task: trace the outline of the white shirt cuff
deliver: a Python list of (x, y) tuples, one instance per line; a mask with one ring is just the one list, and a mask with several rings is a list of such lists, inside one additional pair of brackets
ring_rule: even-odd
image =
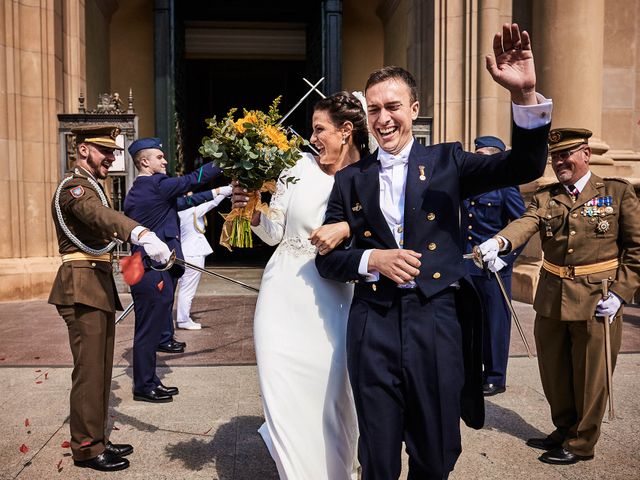
[(526, 129), (534, 129), (549, 124), (551, 121), (551, 115), (553, 107), (553, 103), (551, 99), (548, 99), (536, 92), (536, 96), (538, 103), (537, 105), (519, 105), (512, 102), (513, 119), (515, 124), (521, 128)]
[(365, 250), (361, 258), (358, 269), (358, 273), (362, 276), (364, 281), (369, 282), (374, 282), (379, 280), (379, 272), (375, 271), (371, 272), (368, 271), (368, 266), (369, 258), (373, 250), (369, 249)]
[(143, 231), (148, 230), (146, 227), (139, 225), (133, 229), (130, 235), (130, 242), (135, 245), (139, 245), (139, 236)]

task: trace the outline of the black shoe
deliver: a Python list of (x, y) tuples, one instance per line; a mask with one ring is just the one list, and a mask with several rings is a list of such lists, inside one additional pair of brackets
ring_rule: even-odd
[(74, 460), (74, 465), (79, 467), (92, 469), (102, 471), (116, 471), (125, 469), (129, 467), (129, 461), (105, 450), (103, 453), (91, 459), (82, 461)]
[(593, 459), (593, 455), (587, 456), (583, 456), (577, 455), (561, 447), (544, 453), (539, 457), (539, 460), (545, 463), (557, 465), (569, 465), (574, 464), (580, 461), (584, 461)]
[(171, 353), (183, 353), (185, 347), (182, 345), (171, 341), (165, 344), (158, 345), (157, 350), (158, 352)]
[(173, 401), (173, 397), (170, 395), (162, 393), (156, 389), (154, 389), (147, 393), (140, 393), (134, 392), (133, 396), (134, 400), (139, 401), (143, 401), (153, 403), (165, 403)]
[(535, 448), (543, 450), (552, 450), (561, 448), (563, 442), (554, 439), (550, 436), (543, 438), (531, 438), (526, 441), (526, 445)]
[(496, 395), (502, 393), (506, 391), (506, 387), (504, 386), (500, 386), (490, 383), (488, 383), (483, 385), (483, 395), (486, 396), (491, 396)]
[(155, 391), (162, 394), (171, 396), (179, 394), (179, 390), (178, 387), (170, 387), (166, 386), (161, 383), (160, 384), (156, 386)]
[(173, 337), (170, 341), (170, 343), (172, 343), (176, 345), (183, 346), (181, 347), (186, 348), (187, 344), (186, 342), (182, 342), (177, 340), (174, 338)]
[(133, 452), (133, 446), (128, 444), (113, 444), (112, 442), (108, 441), (105, 446), (105, 451), (118, 456), (123, 457), (128, 455)]

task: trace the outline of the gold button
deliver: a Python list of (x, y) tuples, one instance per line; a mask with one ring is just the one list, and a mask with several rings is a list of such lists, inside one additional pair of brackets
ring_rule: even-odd
[(491, 206), (492, 204), (490, 202), (486, 205)]
[(471, 226), (473, 225), (469, 225), (468, 228), (470, 230), (472, 230), (473, 227)]
[(92, 262), (91, 265), (91, 267), (95, 267), (96, 265), (96, 263)]
[(368, 238), (368, 237), (372, 237), (370, 236), (372, 235), (370, 231), (367, 230), (364, 232), (364, 236)]
[(429, 243), (428, 245), (428, 249), (431, 251), (435, 250), (437, 247), (438, 246), (434, 243)]
[(473, 239), (472, 236), (468, 236), (468, 240), (472, 240)]
[(397, 229), (398, 233), (402, 233), (403, 231), (403, 227), (401, 226), (400, 225)]
[(442, 275), (438, 272), (435, 272), (432, 277), (435, 279), (439, 279), (441, 276)]
[(114, 237), (118, 237), (118, 236), (117, 232), (114, 232), (113, 235)]
[(471, 201), (470, 203), (471, 205), (475, 205), (475, 201)]
[(547, 217), (548, 219), (552, 218), (550, 214), (548, 214)]
[(372, 289), (374, 292), (378, 289), (377, 288), (376, 284), (374, 284), (372, 285)]
[(577, 218), (578, 216), (578, 214), (574, 212), (572, 215), (573, 218)]
[(472, 218), (474, 216), (472, 215), (474, 214), (470, 213), (468, 214), (469, 218)]
[(566, 251), (570, 254), (574, 252), (574, 250), (575, 249), (571, 248)]
[(427, 215), (427, 220), (432, 221), (436, 218), (436, 215), (432, 212)]
[(573, 236), (577, 233), (576, 232), (572, 230), (571, 232), (570, 230), (570, 235)]

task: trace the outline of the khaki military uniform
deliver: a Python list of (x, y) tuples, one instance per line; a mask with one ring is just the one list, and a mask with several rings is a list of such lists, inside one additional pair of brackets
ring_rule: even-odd
[[(115, 310), (122, 309), (115, 286), (109, 254), (93, 257), (81, 251), (68, 237), (60, 225), (54, 201), (51, 206), (60, 252), (63, 257), (63, 262), (58, 271), (48, 301), (56, 305), (69, 330), (69, 339), (74, 361), (70, 399), (70, 414), (71, 446), (75, 460), (86, 460), (97, 456), (104, 450), (108, 437), (106, 433), (108, 405), (110, 391), (115, 331)], [(112, 238), (128, 240), (132, 230), (139, 224), (111, 208), (103, 205), (94, 186), (89, 181), (87, 172), (77, 168), (71, 180), (65, 183), (59, 198), (60, 211), (68, 230), (85, 245), (97, 250), (109, 244)]]
[[(631, 185), (622, 180), (601, 178), (593, 174), (575, 202), (560, 183), (553, 184), (536, 192), (525, 214), (498, 233), (509, 241), (513, 249), (525, 243), (537, 231), (540, 235), (546, 265), (541, 271), (534, 304), (536, 313), (535, 334), (541, 378), (556, 430), (551, 437), (563, 443), (564, 448), (577, 455), (591, 456), (598, 438), (607, 400), (603, 318), (594, 316), (597, 303), (602, 297), (602, 279), (608, 279), (610, 290), (626, 302), (630, 302), (640, 282), (640, 205)], [(622, 307), (611, 327), (612, 356), (614, 365), (621, 341)], [(604, 198), (609, 205), (597, 206), (597, 198)]]

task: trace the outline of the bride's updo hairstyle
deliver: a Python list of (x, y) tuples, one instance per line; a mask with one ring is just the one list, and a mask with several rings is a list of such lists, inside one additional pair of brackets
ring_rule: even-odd
[(367, 121), (367, 116), (363, 106), (356, 96), (349, 92), (343, 91), (333, 94), (317, 102), (314, 107), (314, 111), (327, 111), (333, 124), (337, 127), (348, 121), (353, 124), (352, 136), (354, 144), (360, 153), (361, 157), (370, 154), (369, 145)]

